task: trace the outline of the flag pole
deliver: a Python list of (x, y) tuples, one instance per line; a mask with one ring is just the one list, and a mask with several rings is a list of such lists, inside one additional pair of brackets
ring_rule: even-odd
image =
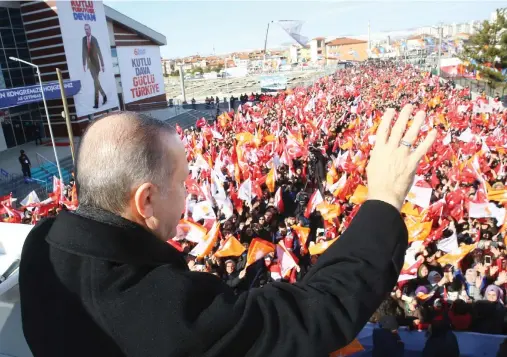
[(68, 133), (71, 152), (73, 162), (75, 165), (75, 152), (73, 132), (70, 120), (68, 105), (65, 93), (61, 69), (56, 68), (56, 72), (58, 79), (62, 100), (64, 111), (62, 113), (65, 119)]

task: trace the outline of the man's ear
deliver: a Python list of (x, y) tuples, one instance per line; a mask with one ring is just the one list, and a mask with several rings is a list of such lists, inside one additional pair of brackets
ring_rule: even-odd
[(153, 204), (154, 196), (156, 192), (156, 187), (151, 183), (144, 183), (136, 189), (134, 196), (134, 203), (133, 201), (135, 207), (136, 213), (144, 219), (148, 219), (154, 215), (154, 209)]

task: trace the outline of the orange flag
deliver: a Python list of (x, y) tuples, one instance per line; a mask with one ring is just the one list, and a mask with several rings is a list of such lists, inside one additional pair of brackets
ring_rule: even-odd
[(264, 136), (264, 141), (269, 142), (274, 142), (276, 139), (277, 138), (273, 135), (272, 134)]
[(312, 245), (309, 246), (309, 249), (310, 255), (319, 255), (323, 253), (324, 253), (325, 249), (326, 251), (330, 245), (335, 242), (338, 238), (335, 238), (335, 239), (322, 242)]
[(298, 226), (293, 226), (291, 227), (298, 237), (301, 244), (301, 246), (305, 247), (310, 232), (310, 228), (306, 227)]
[(347, 142), (340, 146), (340, 147), (342, 150), (346, 150), (350, 149), (353, 145), (352, 139), (349, 139)]
[(356, 189), (353, 194), (350, 198), (349, 202), (355, 204), (360, 204), (366, 201), (368, 192), (368, 188), (362, 185), (359, 185)]
[(266, 180), (266, 185), (271, 193), (275, 192), (276, 173), (276, 169), (274, 163), (273, 166), (267, 175)]
[(507, 190), (503, 189), (504, 190), (488, 190), (488, 200), (492, 201), (496, 201), (502, 203), (503, 203), (507, 202)]
[(417, 218), (421, 218), (421, 214), (418, 210), (412, 203), (408, 202), (407, 202), (402, 206), (401, 213), (407, 214), (405, 215), (410, 216), (412, 216)]
[(247, 262), (245, 268), (256, 262), (258, 260), (263, 258), (267, 255), (274, 252), (276, 248), (274, 244), (259, 238), (254, 238), (251, 242), (249, 248), (247, 256)]
[(338, 174), (333, 164), (326, 176), (327, 185), (330, 186), (332, 186), (338, 179)]
[(230, 236), (226, 241), (221, 248), (216, 251), (215, 256), (220, 258), (227, 257), (237, 257), (241, 256), (246, 249), (234, 236)]
[(320, 212), (324, 220), (332, 220), (337, 217), (341, 214), (341, 210), (339, 205), (334, 204), (330, 204), (325, 201), (324, 201), (316, 206), (316, 210)]
[(330, 354), (330, 357), (341, 357), (350, 356), (358, 352), (364, 351), (364, 348), (357, 339), (354, 339), (350, 344)]
[(432, 226), (432, 222), (420, 222), (417, 220), (409, 219), (405, 219), (406, 224), (409, 236), (409, 243), (426, 239), (430, 233)]
[[(506, 231), (507, 233), (507, 204), (504, 204), (504, 207), (506, 210), (503, 223), (499, 231), (500, 233), (505, 234)], [(505, 235), (504, 241), (504, 245), (506, 241), (507, 243), (507, 235)]]
[(254, 137), (251, 133), (247, 132), (243, 132), (241, 133), (237, 133), (236, 135), (236, 139), (239, 145), (251, 143), (253, 142)]
[(455, 266), (457, 266), (460, 261), (468, 254), (476, 248), (476, 244), (472, 244), (470, 245), (464, 245), (460, 247), (459, 246), (459, 250), (451, 253), (446, 254), (437, 260), (438, 262), (441, 266), (445, 266), (447, 264), (451, 264)]
[(196, 245), (189, 254), (197, 258), (202, 258), (206, 256), (210, 253), (214, 246), (218, 238), (219, 232), (220, 223), (215, 221), (213, 226), (207, 234), (204, 240)]

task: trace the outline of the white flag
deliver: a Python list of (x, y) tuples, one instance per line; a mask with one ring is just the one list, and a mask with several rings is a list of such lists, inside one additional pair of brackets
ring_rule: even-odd
[(252, 185), (250, 178), (249, 178), (243, 182), (240, 187), (238, 192), (238, 196), (240, 199), (249, 203), (253, 200)]
[(214, 210), (213, 210), (211, 202), (207, 200), (196, 203), (195, 205), (194, 205), (192, 214), (192, 218), (194, 221), (198, 221), (202, 219), (216, 219), (216, 216)]
[(413, 204), (418, 206), (424, 209), (429, 207), (432, 193), (432, 188), (422, 187), (417, 186), (413, 185), (408, 194), (406, 199)]
[(472, 133), (470, 128), (467, 128), (458, 138), (458, 140), (462, 141), (466, 143), (468, 143), (472, 141), (474, 137), (474, 136)]
[(437, 248), (442, 251), (446, 253), (450, 253), (455, 251), (459, 249), (459, 247), (456, 234), (454, 231), (453, 233), (450, 237), (442, 239), (437, 243)]
[(444, 138), (442, 142), (444, 146), (445, 145), (449, 145), (451, 141), (451, 135), (449, 131)]
[(32, 191), (19, 203), (23, 206), (27, 206), (31, 204), (40, 203), (40, 201), (35, 191)]
[(276, 247), (276, 253), (278, 261), (279, 265), (280, 263), (281, 273), (282, 277), (287, 277), (291, 270), (297, 266), (298, 266), (291, 254), (287, 251), (282, 239)]

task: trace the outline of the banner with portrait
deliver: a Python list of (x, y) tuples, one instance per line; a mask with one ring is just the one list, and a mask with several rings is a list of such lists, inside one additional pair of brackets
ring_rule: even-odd
[(59, 1), (57, 4), (58, 14), (69, 72), (71, 80), (79, 80), (81, 84), (81, 90), (74, 97), (76, 112), (78, 117), (84, 116), (114, 108), (119, 106), (111, 56), (109, 36), (103, 3), (99, 1)]
[(159, 46), (127, 46), (123, 47), (117, 47), (117, 51), (122, 85), (124, 102), (129, 103), (160, 95), (165, 93), (164, 80), (161, 61), (160, 50)]

